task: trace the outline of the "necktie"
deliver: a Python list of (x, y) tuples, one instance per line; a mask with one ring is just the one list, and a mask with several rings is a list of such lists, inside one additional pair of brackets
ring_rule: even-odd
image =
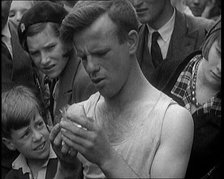
[(152, 38), (151, 51), (152, 61), (155, 67), (156, 68), (163, 60), (163, 59), (159, 45), (157, 42), (158, 37), (160, 36), (159, 32), (155, 31), (154, 33), (153, 31)]

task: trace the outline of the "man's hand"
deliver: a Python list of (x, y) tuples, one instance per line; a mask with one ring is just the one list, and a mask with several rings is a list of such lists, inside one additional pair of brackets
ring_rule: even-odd
[(76, 104), (71, 105), (67, 110), (67, 118), (70, 120), (62, 121), (60, 123), (62, 136), (62, 140), (70, 147), (76, 150), (85, 156), (85, 158), (91, 162), (97, 164), (100, 168), (100, 166), (104, 165), (104, 163), (112, 158), (112, 154), (114, 153), (113, 148), (111, 147), (108, 139), (102, 128), (92, 119), (88, 117), (87, 117), (85, 112), (84, 107)]
[(58, 124), (57, 124), (51, 129), (50, 136), (50, 140), (52, 144), (52, 148), (53, 148), (58, 158), (61, 163), (62, 166), (68, 167), (72, 167), (74, 168), (77, 163), (77, 160), (79, 159), (76, 159), (77, 151), (70, 149), (71, 150), (67, 153), (65, 155), (62, 151), (62, 141), (60, 129), (60, 125)]

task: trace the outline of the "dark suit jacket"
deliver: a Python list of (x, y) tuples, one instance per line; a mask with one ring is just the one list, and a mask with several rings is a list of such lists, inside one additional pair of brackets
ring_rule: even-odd
[(71, 105), (71, 104), (83, 101), (89, 98), (91, 94), (95, 93), (97, 91), (90, 79), (82, 64), (80, 59), (79, 59), (73, 54), (71, 58), (69, 60), (67, 65), (62, 74), (59, 78), (59, 87), (58, 96), (56, 100), (55, 117), (54, 125), (55, 124), (60, 121), (60, 114), (59, 109), (60, 109), (67, 104)]
[(2, 49), (1, 57), (2, 57), (1, 61), (2, 79), (2, 91), (4, 91), (10, 88), (15, 85), (20, 84), (22, 84), (31, 88), (35, 88), (33, 72), (32, 66), (32, 62), (28, 54), (24, 51), (19, 42), (18, 36), (17, 34), (17, 30), (15, 26), (12, 22), (9, 21), (9, 28), (11, 35), (11, 41), (12, 47), (13, 59), (6, 54)]
[[(176, 10), (176, 13), (173, 34), (172, 32), (170, 43), (168, 49), (166, 60), (173, 61), (173, 70), (175, 70), (178, 65), (184, 60), (184, 58), (194, 51), (200, 49), (201, 45), (204, 40), (206, 33), (211, 25), (215, 22), (204, 18), (199, 17), (195, 17), (189, 16), (180, 12)], [(150, 75), (155, 69), (151, 59), (151, 55), (148, 49), (148, 27), (144, 24), (140, 26), (139, 33), (139, 44), (137, 52), (137, 56), (141, 69), (149, 82), (151, 78)]]

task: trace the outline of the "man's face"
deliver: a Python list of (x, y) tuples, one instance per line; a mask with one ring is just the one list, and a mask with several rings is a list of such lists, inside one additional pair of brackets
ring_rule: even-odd
[(50, 25), (48, 24), (45, 29), (41, 32), (33, 36), (27, 37), (27, 44), (30, 55), (34, 63), (37, 67), (39, 69), (45, 74), (51, 78), (55, 78), (59, 76), (61, 74), (65, 67), (68, 61), (68, 57), (64, 57), (63, 55), (67, 52), (67, 50), (58, 37), (55, 36), (55, 33)]
[(128, 47), (127, 42), (120, 44), (116, 32), (116, 26), (107, 15), (102, 15), (89, 27), (79, 33), (75, 34), (73, 39), (77, 50), (77, 54), (82, 60), (82, 62), (93, 83), (102, 95), (107, 98), (111, 98), (119, 93), (122, 88), (125, 84), (127, 80), (130, 68), (130, 63)]
[(141, 23), (148, 23), (149, 25), (155, 23), (155, 21), (160, 21), (161, 16), (165, 8), (167, 2), (166, 1), (168, 0), (130, 0), (134, 6), (136, 10), (138, 17)]
[(2, 30), (5, 25), (8, 19), (9, 12), (12, 1), (13, 0), (2, 0), (1, 3), (1, 11), (2, 9), (1, 16), (1, 26), (2, 24), (1, 29), (2, 27)]
[(45, 160), (47, 159), (49, 155), (50, 147), (49, 132), (44, 122), (42, 117), (40, 116), (39, 112), (36, 112), (36, 114), (33, 119), (32, 118), (29, 125), (17, 130), (11, 130), (11, 139), (10, 139), (16, 149), (21, 153), (27, 158), (35, 160)]
[(205, 8), (207, 4), (210, 0), (186, 0), (186, 4), (191, 10), (194, 16), (201, 16), (201, 15)]

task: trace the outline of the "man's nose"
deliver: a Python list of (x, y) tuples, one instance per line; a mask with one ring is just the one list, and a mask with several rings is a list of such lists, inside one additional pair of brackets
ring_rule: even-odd
[(96, 62), (93, 57), (89, 55), (90, 56), (87, 56), (86, 70), (88, 74), (92, 75), (96, 73), (98, 70), (99, 72), (99, 66)]

